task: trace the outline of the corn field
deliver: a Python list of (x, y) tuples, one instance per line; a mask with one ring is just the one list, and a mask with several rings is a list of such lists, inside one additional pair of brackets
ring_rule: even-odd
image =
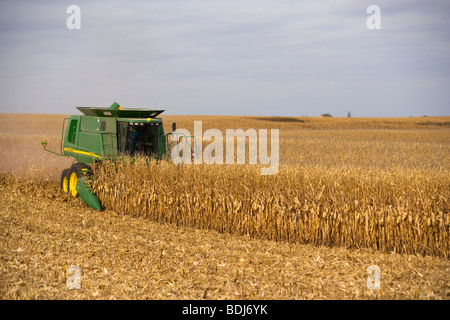
[(277, 175), (261, 177), (259, 167), (247, 165), (176, 165), (167, 161), (148, 161), (139, 158), (134, 164), (128, 158), (120, 162), (105, 162), (94, 171), (93, 189), (104, 206), (118, 213), (148, 218), (154, 221), (189, 227), (215, 230), (222, 233), (245, 235), (255, 238), (279, 241), (351, 248), (372, 248), (380, 251), (449, 257), (449, 240), (450, 224), (449, 205), (450, 185), (447, 171), (426, 171), (401, 169), (384, 171), (378, 169), (310, 167), (282, 166)]
[[(433, 299), (448, 300), (450, 296), (449, 265), (450, 117), (372, 118), (307, 118), (204, 116), (163, 116), (164, 128), (170, 128), (172, 122), (193, 132), (193, 121), (203, 120), (203, 129), (253, 128), (280, 129), (280, 168), (276, 175), (262, 176), (258, 165), (175, 165), (169, 161), (156, 162), (138, 158), (134, 164), (128, 159), (95, 167), (92, 184), (106, 210), (98, 212), (60, 190), (61, 171), (72, 164), (72, 159), (52, 156), (42, 149), (41, 140), (46, 138), (53, 151), (59, 148), (63, 115), (30, 115), (0, 114), (0, 295), (1, 299), (211, 299), (229, 300), (244, 299)], [(372, 290), (367, 287), (369, 265), (379, 266), (381, 271), (381, 290)], [(82, 277), (81, 290), (69, 290), (66, 281), (72, 276), (68, 269), (72, 264), (80, 268)]]

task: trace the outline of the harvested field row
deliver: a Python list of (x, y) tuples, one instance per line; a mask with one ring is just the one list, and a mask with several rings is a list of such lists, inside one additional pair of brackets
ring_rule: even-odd
[[(382, 253), (368, 249), (352, 250), (251, 239), (247, 236), (237, 236), (152, 222), (148, 219), (116, 214), (112, 211), (96, 212), (88, 208), (79, 200), (63, 196), (57, 183), (32, 180), (27, 181), (0, 175), (0, 295), (1, 299), (291, 299), (450, 299), (449, 260), (441, 258)], [(368, 290), (367, 267), (375, 264), (381, 269), (381, 290)], [(71, 274), (66, 271), (70, 265), (79, 266), (81, 275), (81, 290), (69, 290), (66, 283)]]

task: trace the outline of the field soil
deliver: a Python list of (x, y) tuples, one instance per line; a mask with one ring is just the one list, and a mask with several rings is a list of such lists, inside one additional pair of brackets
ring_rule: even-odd
[[(449, 280), (450, 262), (445, 259), (409, 255), (380, 253), (374, 250), (362, 249), (331, 248), (251, 239), (245, 236), (239, 236), (162, 224), (109, 211), (96, 212), (86, 207), (81, 201), (61, 194), (56, 182), (26, 181), (0, 176), (0, 226), (1, 260), (0, 295), (2, 299), (450, 299)], [(368, 275), (367, 267), (377, 265), (381, 272), (381, 289), (373, 290), (367, 288)], [(67, 271), (72, 264), (80, 269), (81, 289), (68, 290), (67, 281), (71, 275)]]
[[(44, 151), (39, 143), (45, 139), (49, 141), (48, 148), (56, 151), (59, 147), (63, 115), (20, 115), (2, 114), (0, 121), (0, 299), (306, 299), (450, 299), (450, 260), (443, 256), (383, 252), (372, 248), (316, 245), (269, 240), (249, 236), (154, 221), (145, 217), (109, 209), (98, 212), (87, 207), (82, 201), (63, 194), (59, 184), (60, 172), (71, 165), (71, 159), (54, 156)], [(193, 130), (193, 120), (203, 120), (203, 129), (249, 128), (280, 129), (280, 166), (296, 167), (307, 171), (327, 168), (349, 172), (367, 169), (375, 180), (392, 172), (409, 177), (418, 175), (421, 185), (392, 185), (393, 190), (417, 191), (418, 203), (439, 208), (443, 217), (448, 218), (448, 199), (450, 163), (450, 117), (439, 117), (381, 119), (347, 119), (252, 117), (164, 116), (164, 125), (168, 130), (174, 121), (178, 127)], [(374, 275), (367, 272), (374, 265), (380, 272), (380, 287), (373, 290)], [(75, 276), (80, 279), (80, 289), (69, 289)], [(414, 206), (410, 209), (400, 201), (406, 214), (412, 213)]]

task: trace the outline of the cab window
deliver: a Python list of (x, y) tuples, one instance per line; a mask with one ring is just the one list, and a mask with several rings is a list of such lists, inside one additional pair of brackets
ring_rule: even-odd
[(69, 125), (68, 138), (68, 142), (73, 143), (75, 143), (76, 132), (77, 124), (77, 120), (71, 120)]

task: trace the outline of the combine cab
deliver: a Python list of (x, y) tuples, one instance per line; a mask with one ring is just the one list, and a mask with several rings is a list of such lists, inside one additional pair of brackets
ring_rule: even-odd
[[(166, 144), (168, 135), (164, 134), (162, 119), (156, 117), (165, 110), (137, 109), (124, 109), (115, 102), (109, 108), (77, 107), (84, 115), (74, 115), (64, 119), (61, 140), (61, 149), (59, 153), (51, 151), (46, 149), (47, 141), (41, 142), (45, 150), (60, 156), (73, 157), (76, 161), (70, 168), (63, 170), (61, 177), (61, 187), (63, 191), (81, 199), (91, 207), (97, 210), (101, 209), (98, 199), (86, 185), (84, 181), (90, 171), (92, 164), (104, 158), (112, 158), (120, 156), (128, 156), (141, 155), (160, 159), (167, 153)], [(172, 129), (175, 130), (175, 123)]]

